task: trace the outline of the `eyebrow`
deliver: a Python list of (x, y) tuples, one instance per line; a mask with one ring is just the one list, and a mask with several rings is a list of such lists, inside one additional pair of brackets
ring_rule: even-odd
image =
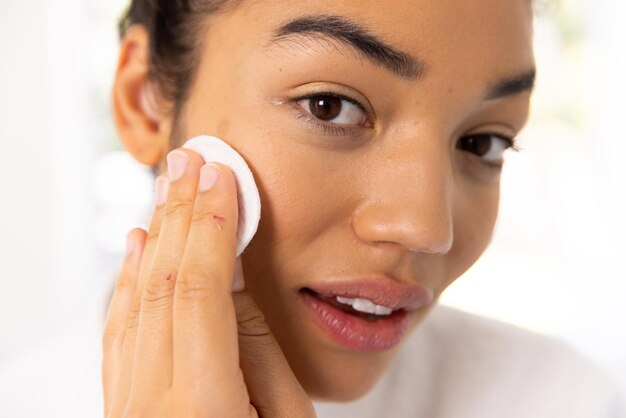
[(535, 83), (536, 75), (536, 70), (532, 69), (514, 77), (501, 80), (496, 83), (489, 88), (484, 98), (486, 100), (494, 100), (512, 96), (528, 91), (532, 91)]
[[(275, 44), (290, 37), (299, 35), (310, 36), (316, 35), (337, 40), (354, 49), (371, 62), (384, 68), (403, 79), (411, 81), (417, 81), (423, 77), (426, 66), (425, 61), (393, 47), (372, 33), (358, 23), (344, 17), (335, 15), (314, 15), (297, 18), (280, 26), (275, 32), (270, 44)], [(489, 101), (513, 96), (533, 89), (536, 76), (536, 70), (532, 69), (516, 76), (502, 79), (487, 88), (484, 100)]]
[(374, 63), (387, 69), (401, 78), (412, 81), (420, 79), (424, 72), (424, 62), (394, 48), (357, 23), (340, 16), (330, 15), (303, 16), (287, 23), (278, 28), (271, 42), (275, 43), (295, 35), (321, 35), (341, 42), (356, 50), (363, 56)]

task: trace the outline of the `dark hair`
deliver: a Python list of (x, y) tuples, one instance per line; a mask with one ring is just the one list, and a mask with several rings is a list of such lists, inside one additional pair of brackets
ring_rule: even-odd
[[(182, 108), (188, 96), (190, 87), (194, 82), (200, 58), (199, 54), (206, 17), (219, 11), (227, 6), (236, 5), (241, 0), (131, 0), (131, 4), (121, 18), (119, 24), (119, 32), (121, 39), (131, 25), (138, 24), (143, 25), (149, 33), (149, 79), (156, 83), (160, 96), (171, 105), (170, 111), (176, 129)], [(529, 3), (551, 3), (550, 0), (539, 1), (528, 0)]]
[(200, 57), (198, 52), (202, 38), (205, 17), (218, 11), (233, 0), (132, 0), (130, 5), (121, 18), (119, 24), (120, 39), (124, 37), (129, 27), (136, 24), (144, 25), (149, 34), (149, 71), (148, 78), (156, 83), (159, 93), (172, 106), (169, 110), (174, 118), (175, 124), (179, 117), (182, 107), (188, 96), (190, 88), (194, 80)]

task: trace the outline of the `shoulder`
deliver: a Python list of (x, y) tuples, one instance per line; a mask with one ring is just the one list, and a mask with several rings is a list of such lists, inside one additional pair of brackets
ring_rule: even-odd
[[(529, 331), (516, 326), (448, 307), (439, 305), (435, 307), (426, 319), (410, 337), (399, 361), (410, 364), (415, 369), (428, 374), (428, 379), (441, 391), (446, 391), (446, 403), (476, 407), (483, 416), (502, 414), (510, 405), (516, 405), (516, 411), (514, 416), (509, 409), (506, 416), (562, 417), (620, 417), (625, 413), (618, 385), (606, 372), (564, 342), (556, 338)], [(415, 364), (415, 358), (429, 361), (428, 368)], [(475, 416), (465, 413), (459, 416)]]
[(414, 335), (427, 334), (429, 344), (435, 346), (438, 357), (457, 360), (459, 366), (468, 361), (467, 368), (479, 370), (478, 365), (488, 369), (495, 368), (494, 372), (518, 372), (530, 377), (535, 373), (544, 379), (561, 375), (573, 374), (611, 380), (599, 367), (561, 339), (524, 329), (514, 325), (442, 305), (438, 305)]

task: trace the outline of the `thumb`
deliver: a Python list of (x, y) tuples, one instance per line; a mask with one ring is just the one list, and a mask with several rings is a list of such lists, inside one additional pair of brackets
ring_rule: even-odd
[(285, 417), (312, 418), (316, 416), (313, 404), (295, 376), (276, 340), (270, 330), (261, 311), (246, 289), (232, 294), (237, 317), (240, 360), (240, 365), (249, 394), (251, 402), (257, 410), (260, 417), (273, 417), (280, 418)]

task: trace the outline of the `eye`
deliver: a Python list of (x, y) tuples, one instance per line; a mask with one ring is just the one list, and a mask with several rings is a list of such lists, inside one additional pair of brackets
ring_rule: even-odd
[(362, 125), (367, 122), (367, 117), (365, 113), (359, 105), (343, 98), (326, 95), (319, 95), (302, 99), (297, 102), (304, 110), (316, 118), (322, 121), (343, 125)]
[(514, 140), (506, 137), (494, 134), (476, 134), (463, 137), (457, 142), (457, 148), (470, 153), (474, 154), (487, 162), (494, 163), (498, 163), (502, 162), (504, 152), (510, 148), (515, 147)]

